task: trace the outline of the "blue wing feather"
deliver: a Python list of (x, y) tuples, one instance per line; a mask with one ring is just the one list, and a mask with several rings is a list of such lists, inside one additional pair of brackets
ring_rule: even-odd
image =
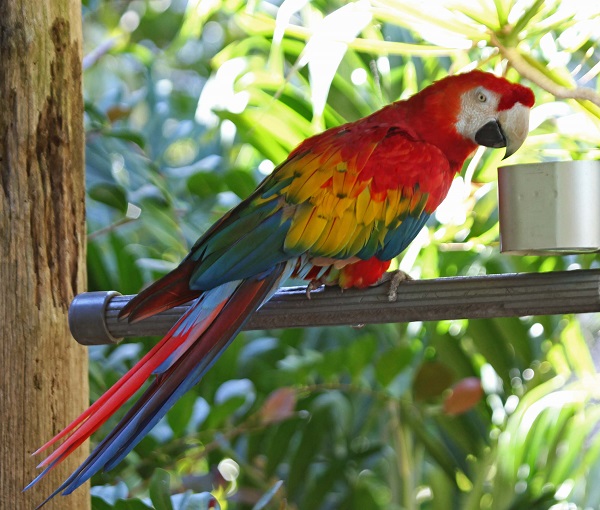
[(413, 241), (425, 224), (430, 216), (429, 213), (423, 212), (417, 216), (407, 216), (396, 228), (389, 231), (385, 236), (383, 248), (374, 254), (381, 260), (390, 260), (398, 255)]

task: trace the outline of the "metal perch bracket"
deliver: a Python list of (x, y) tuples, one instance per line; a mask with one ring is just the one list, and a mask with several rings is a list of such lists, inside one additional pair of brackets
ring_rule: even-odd
[[(447, 320), (452, 319), (508, 317), (593, 312), (600, 312), (600, 269), (541, 273), (508, 274), (406, 281), (401, 284), (396, 302), (388, 302), (388, 284), (361, 290), (353, 289), (343, 291), (337, 287), (321, 288), (311, 293), (311, 300), (307, 299), (305, 287), (282, 288), (249, 319), (243, 329), (248, 330), (324, 326)], [(119, 312), (133, 296), (123, 296), (114, 291), (82, 293), (74, 298), (69, 310), (69, 323), (72, 335), (82, 345), (114, 344), (126, 337), (164, 335), (184, 312), (188, 305), (177, 307), (140, 322), (132, 324), (118, 319)]]

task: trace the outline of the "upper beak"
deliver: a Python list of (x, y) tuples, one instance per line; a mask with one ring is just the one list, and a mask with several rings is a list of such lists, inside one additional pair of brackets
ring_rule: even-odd
[(524, 142), (529, 130), (529, 115), (530, 109), (520, 103), (516, 103), (512, 108), (499, 112), (498, 118), (487, 123), (476, 132), (475, 141), (479, 144), (484, 146), (493, 148), (506, 147), (506, 152), (503, 159), (507, 158), (516, 152)]

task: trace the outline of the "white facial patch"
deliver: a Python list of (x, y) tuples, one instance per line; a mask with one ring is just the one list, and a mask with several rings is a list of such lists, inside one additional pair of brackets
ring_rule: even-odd
[(461, 106), (457, 121), (455, 125), (457, 132), (466, 138), (474, 140), (477, 132), (480, 128), (489, 122), (496, 120), (498, 106), (500, 99), (499, 95), (483, 87), (478, 87), (462, 94), (461, 99)]

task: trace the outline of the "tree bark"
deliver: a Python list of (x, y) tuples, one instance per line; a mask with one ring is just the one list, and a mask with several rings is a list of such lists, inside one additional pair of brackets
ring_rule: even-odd
[[(40, 460), (29, 455), (77, 416), (88, 405), (87, 352), (68, 335), (67, 308), (74, 295), (85, 289), (84, 144), (81, 57), (82, 48), (81, 5), (80, 0), (0, 0), (0, 246), (2, 250), (0, 260), (0, 407), (2, 414), (0, 430), (0, 509), (29, 509), (40, 503), (80, 462), (87, 452), (78, 452), (54, 470), (36, 487), (25, 493), (21, 490), (37, 474), (36, 465)], [(85, 488), (68, 497), (55, 499), (46, 509), (89, 509), (89, 493)]]

